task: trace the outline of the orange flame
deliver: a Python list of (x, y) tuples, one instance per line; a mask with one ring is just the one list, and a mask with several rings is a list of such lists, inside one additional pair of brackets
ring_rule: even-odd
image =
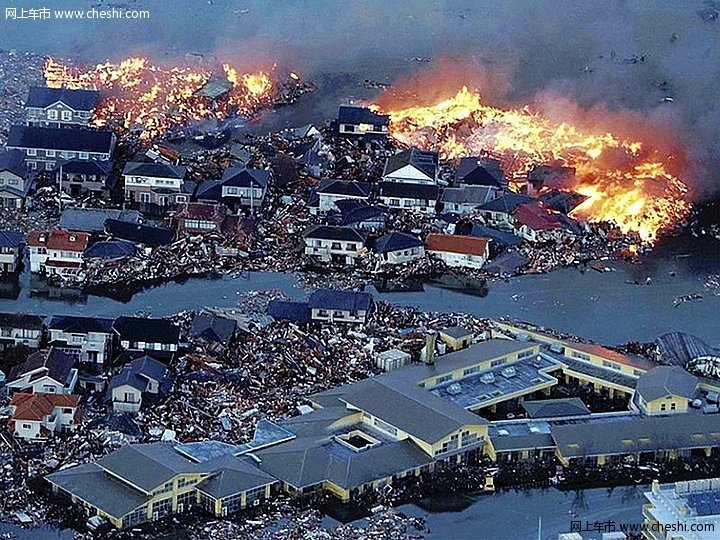
[[(668, 172), (666, 164), (636, 141), (623, 140), (610, 133), (586, 133), (567, 123), (556, 123), (526, 109), (502, 109), (484, 105), (479, 94), (464, 87), (455, 95), (428, 106), (413, 106), (381, 111), (391, 116), (390, 134), (401, 143), (439, 151), (444, 159), (477, 155), (491, 155), (500, 159), (513, 187), (518, 190), (534, 164), (555, 164), (576, 167), (576, 184), (573, 189), (589, 198), (573, 211), (573, 216), (593, 222), (613, 222), (625, 233), (636, 232), (645, 243), (653, 243), (661, 230), (671, 227), (687, 216), (691, 206), (685, 199), (689, 187)], [(604, 163), (603, 154), (608, 151), (621, 153), (625, 162), (622, 168)]]
[(223, 66), (226, 77), (231, 86), (225, 98), (215, 103), (197, 94), (198, 90), (210, 80), (213, 74), (210, 70), (194, 69), (183, 67), (165, 67), (151, 64), (146, 58), (129, 58), (117, 64), (107, 62), (86, 70), (67, 65), (47, 57), (44, 70), (46, 84), (51, 87), (64, 87), (74, 89), (96, 89), (102, 92), (103, 100), (95, 114), (95, 125), (99, 127), (120, 119), (124, 128), (140, 127), (142, 138), (149, 139), (158, 136), (172, 126), (184, 124), (189, 120), (226, 117), (234, 110), (241, 114), (249, 114), (273, 99), (274, 84), (269, 74), (263, 72), (238, 74), (237, 70), (227, 65)]

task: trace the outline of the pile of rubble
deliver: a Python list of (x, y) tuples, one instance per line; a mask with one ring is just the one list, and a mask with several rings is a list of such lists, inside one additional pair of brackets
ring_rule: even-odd
[(24, 123), (25, 113), (23, 106), (29, 87), (44, 84), (43, 74), (44, 57), (34, 53), (9, 50), (0, 50), (0, 146), (5, 144), (11, 125)]

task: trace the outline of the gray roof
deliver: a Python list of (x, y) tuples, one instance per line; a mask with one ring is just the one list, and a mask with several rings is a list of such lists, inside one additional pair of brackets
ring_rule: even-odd
[(500, 161), (491, 158), (483, 157), (465, 157), (460, 160), (455, 177), (458, 182), (471, 185), (484, 185), (502, 187), (507, 183)]
[(158, 382), (162, 381), (165, 377), (167, 370), (167, 366), (161, 362), (145, 354), (144, 356), (137, 358), (128, 364), (127, 365), (133, 372), (144, 375)]
[(495, 422), (489, 426), (488, 435), (492, 443), (493, 447), (496, 451), (515, 451), (528, 449), (547, 448), (555, 448), (555, 442), (552, 437), (550, 425), (546, 422), (509, 422), (502, 423)]
[(264, 188), (268, 185), (269, 179), (269, 171), (264, 169), (258, 169), (242, 167), (228, 167), (223, 173), (221, 180), (222, 185), (242, 187), (257, 187)]
[(318, 186), (316, 190), (317, 193), (322, 193), (355, 197), (364, 198), (369, 198), (372, 188), (371, 184), (365, 182), (347, 181), (335, 179), (324, 179)]
[(535, 401), (523, 401), (522, 406), (528, 414), (529, 418), (547, 418), (568, 416), (587, 415), (592, 414), (587, 407), (579, 398), (574, 397), (572, 398), (551, 399)]
[(27, 373), (43, 367), (47, 368), (47, 375), (57, 382), (64, 385), (69, 381), (71, 371), (74, 364), (74, 358), (57, 348), (52, 347), (48, 350), (38, 350), (29, 355), (25, 361), (11, 369), (12, 378), (16, 379)]
[(320, 289), (313, 292), (309, 297), (309, 305), (311, 309), (345, 310), (350, 311), (368, 311), (371, 307), (373, 298), (370, 293), (353, 291), (348, 291), (332, 289)]
[(93, 244), (84, 251), (84, 259), (102, 259), (107, 260), (116, 259), (120, 259), (134, 256), (137, 250), (137, 246), (133, 243), (125, 240), (110, 240), (97, 242)]
[(50, 128), (14, 125), (10, 129), (6, 144), (7, 148), (20, 148), (49, 149), (61, 151), (68, 151), (110, 154), (114, 143), (114, 136), (112, 132), (87, 129)]
[(67, 208), (62, 213), (59, 225), (61, 229), (72, 231), (92, 233), (97, 232), (103, 232), (105, 228), (105, 220), (112, 219), (136, 224), (140, 222), (140, 213), (132, 210), (106, 209), (82, 208)]
[(623, 454), (657, 450), (688, 449), (720, 445), (716, 435), (720, 430), (720, 415), (692, 415), (688, 414), (647, 417), (624, 417), (558, 425), (552, 426), (552, 434), (562, 455), (566, 457), (578, 457), (598, 455)]
[(190, 337), (195, 338), (201, 338), (209, 342), (215, 342), (227, 345), (235, 332), (237, 325), (234, 320), (210, 314), (200, 313), (194, 317), (190, 331)]
[(53, 316), (48, 323), (48, 328), (52, 330), (54, 329), (72, 333), (80, 333), (84, 334), (90, 332), (111, 334), (113, 321), (112, 319), (101, 318), (97, 317), (63, 316)]
[(8, 171), (21, 178), (25, 177), (28, 171), (25, 160), (25, 153), (21, 150), (14, 149), (16, 150), (9, 150), (0, 152), (0, 171)]
[(14, 231), (0, 230), (0, 248), (6, 248), (17, 249), (21, 247), (25, 242), (25, 235), (22, 233)]
[(414, 147), (407, 150), (399, 152), (387, 159), (383, 172), (383, 177), (393, 173), (408, 165), (410, 165), (419, 170), (433, 180), (437, 174), (438, 164), (438, 152), (423, 151)]
[(396, 251), (400, 251), (416, 247), (424, 246), (423, 241), (412, 235), (400, 232), (391, 232), (382, 236), (375, 241), (374, 251), (378, 253), (390, 253)]
[(95, 90), (75, 89), (42, 87), (34, 86), (29, 89), (25, 107), (43, 108), (47, 107), (57, 102), (61, 102), (73, 109), (77, 111), (89, 111), (96, 107), (100, 100), (100, 93)]
[(197, 489), (216, 499), (220, 499), (276, 482), (277, 480), (251, 463), (247, 459), (226, 455), (203, 464), (202, 468), (217, 472), (197, 485)]
[(526, 195), (513, 193), (506, 193), (506, 194), (496, 198), (481, 206), (483, 210), (510, 214), (516, 210), (519, 205), (530, 202), (534, 199)]
[(171, 443), (159, 443), (127, 445), (96, 461), (97, 465), (125, 480), (144, 491), (149, 492), (160, 486), (178, 474), (199, 472), (197, 465), (176, 451)]
[(492, 200), (498, 196), (498, 189), (488, 186), (481, 186), (467, 185), (462, 187), (446, 188), (443, 192), (440, 201), (446, 203), (467, 204), (482, 205)]
[(328, 240), (335, 240), (357, 242), (364, 244), (367, 238), (367, 232), (347, 227), (341, 227), (321, 225), (312, 225), (305, 230), (303, 234), (304, 238)]
[(454, 326), (452, 327), (448, 327), (440, 330), (441, 333), (453, 338), (457, 339), (469, 336), (472, 336), (472, 332), (465, 328), (460, 326)]
[(127, 162), (123, 170), (123, 175), (135, 175), (152, 177), (184, 179), (188, 167), (154, 162), (150, 163), (140, 162)]
[(647, 401), (651, 401), (673, 395), (690, 399), (694, 396), (698, 380), (697, 378), (678, 366), (661, 366), (653, 368), (639, 377), (635, 391)]
[(47, 480), (75, 496), (94, 505), (114, 517), (121, 518), (148, 501), (149, 497), (132, 488), (108, 474), (100, 467), (94, 463), (89, 463), (59, 471), (46, 476)]

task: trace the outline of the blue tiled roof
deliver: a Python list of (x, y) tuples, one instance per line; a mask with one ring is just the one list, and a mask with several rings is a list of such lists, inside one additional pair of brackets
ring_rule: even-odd
[(87, 129), (61, 129), (13, 125), (10, 129), (7, 141), (7, 148), (14, 148), (55, 149), (53, 150), (97, 153), (111, 153), (114, 139), (112, 132)]

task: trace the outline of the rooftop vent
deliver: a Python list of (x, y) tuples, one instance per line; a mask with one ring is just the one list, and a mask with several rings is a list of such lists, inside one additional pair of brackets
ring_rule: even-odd
[(481, 381), (486, 384), (490, 384), (494, 382), (495, 378), (494, 373), (490, 372), (486, 373), (484, 373), (480, 378)]
[(502, 376), (506, 378), (511, 378), (515, 376), (516, 374), (516, 370), (514, 366), (508, 366), (501, 371)]
[(454, 384), (449, 385), (447, 389), (447, 392), (451, 395), (457, 395), (462, 393), (463, 392), (461, 386), (457, 383), (452, 383)]

